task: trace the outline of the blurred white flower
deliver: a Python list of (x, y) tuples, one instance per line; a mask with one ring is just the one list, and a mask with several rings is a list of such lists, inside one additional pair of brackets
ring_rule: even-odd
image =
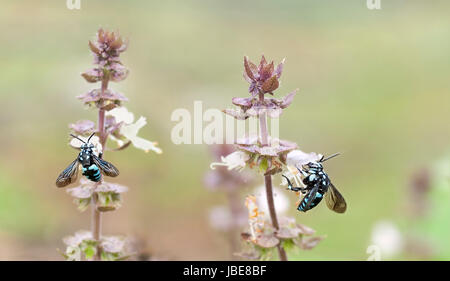
[(391, 257), (396, 255), (403, 249), (404, 243), (402, 235), (395, 224), (389, 221), (378, 221), (374, 226), (372, 230), (372, 235), (371, 239), (372, 243), (380, 248), (382, 254), (387, 257)]
[[(273, 191), (274, 204), (277, 212), (277, 215), (281, 215), (285, 213), (289, 209), (290, 205), (290, 202), (288, 198), (285, 194), (281, 189), (274, 186), (272, 189)], [(264, 185), (256, 188), (254, 192), (256, 199), (256, 203), (261, 209), (265, 216), (269, 216), (270, 212), (268, 207), (266, 193), (266, 189)]]
[[(124, 122), (120, 129), (119, 133), (131, 142), (136, 148), (141, 149), (147, 152), (151, 150), (159, 154), (163, 153), (161, 149), (157, 147), (157, 142), (152, 142), (137, 136), (139, 130), (147, 124), (146, 118), (141, 116), (134, 124), (134, 114), (130, 112), (124, 107), (119, 107), (111, 110), (107, 112), (107, 114), (114, 117), (117, 123)], [(114, 141), (121, 147), (125, 144), (122, 140), (118, 139), (111, 135), (110, 134), (110, 138)]]
[(222, 162), (219, 162), (211, 163), (210, 168), (214, 170), (216, 166), (225, 166), (229, 169), (227, 170), (231, 170), (235, 169), (240, 170), (244, 169), (246, 165), (246, 160), (247, 162), (250, 158), (250, 157), (246, 152), (242, 151), (236, 151), (224, 157), (223, 155), (221, 158)]
[(114, 253), (122, 253), (128, 241), (125, 238), (116, 236), (103, 236), (102, 239), (101, 243), (101, 247), (105, 252)]
[[(99, 137), (95, 135), (90, 138), (89, 143), (93, 144), (94, 146), (93, 152), (97, 157), (101, 151), (102, 153), (102, 145), (100, 144)], [(74, 148), (79, 149), (83, 144), (83, 142), (76, 138), (72, 138), (69, 144), (71, 146)], [(89, 137), (80, 136), (76, 136), (85, 142), (87, 142), (87, 141)]]
[(209, 212), (209, 222), (212, 227), (217, 230), (222, 231), (229, 231), (233, 226), (233, 221), (230, 209), (224, 206), (214, 206)]
[(84, 230), (79, 230), (81, 231), (77, 231), (74, 235), (64, 237), (63, 240), (63, 241), (67, 246), (76, 247), (77, 247), (86, 240), (93, 240), (92, 232)]

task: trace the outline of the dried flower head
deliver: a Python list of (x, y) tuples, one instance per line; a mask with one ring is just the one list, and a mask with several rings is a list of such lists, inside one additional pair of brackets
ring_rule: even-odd
[(75, 198), (75, 203), (80, 211), (85, 211), (90, 204), (92, 200), (92, 196), (95, 192), (97, 195), (97, 199), (95, 203), (97, 210), (103, 212), (116, 210), (116, 209), (120, 208), (122, 202), (121, 193), (128, 192), (128, 187), (119, 184), (103, 181), (99, 184), (93, 182), (82, 178), (80, 181), (80, 186), (75, 187), (67, 189), (68, 193)]
[(96, 132), (96, 125), (93, 121), (87, 120), (81, 120), (71, 124), (70, 123), (69, 127), (72, 131), (74, 133), (78, 135), (89, 136), (93, 133)]
[(238, 110), (234, 109), (227, 109), (223, 111), (225, 113), (239, 120), (244, 120), (250, 117), (257, 117), (265, 113), (267, 113), (269, 117), (274, 118), (278, 118), (282, 114), (283, 110), (289, 106), (292, 102), (295, 95), (298, 89), (280, 99), (270, 98), (266, 98), (262, 101), (256, 97), (250, 97), (246, 98), (236, 97), (232, 99), (232, 103), (239, 108)]
[(249, 231), (241, 234), (242, 239), (247, 243), (244, 251), (238, 254), (240, 256), (255, 259), (269, 259), (272, 255), (272, 253), (280, 243), (285, 246), (283, 247), (296, 245), (302, 249), (310, 249), (316, 246), (325, 237), (311, 236), (316, 232), (312, 229), (302, 224), (297, 224), (294, 218), (286, 217), (281, 217), (279, 221), (279, 228), (278, 230), (273, 227), (270, 221), (259, 208), (259, 203), (255, 196), (251, 195), (246, 198), (245, 202), (249, 215)]
[(244, 71), (243, 75), (245, 80), (250, 83), (249, 90), (253, 97), (261, 93), (266, 93), (273, 94), (272, 92), (278, 88), (280, 84), (279, 79), (281, 76), (284, 64), (285, 59), (278, 65), (276, 69), (274, 67), (274, 62), (268, 63), (263, 55), (258, 66), (252, 63), (245, 55), (244, 60)]
[(120, 106), (123, 101), (129, 101), (126, 97), (120, 93), (112, 90), (111, 89), (107, 89), (103, 91), (100, 89), (93, 89), (88, 92), (82, 95), (77, 96), (77, 98), (83, 101), (86, 105), (104, 109), (108, 111)]
[(123, 80), (127, 77), (129, 70), (125, 67), (122, 64), (119, 57), (120, 53), (126, 50), (128, 43), (123, 40), (121, 36), (117, 33), (103, 30), (104, 29), (99, 29), (95, 42), (89, 41), (89, 46), (94, 56), (94, 64), (100, 65), (81, 74), (88, 82), (93, 83), (105, 80), (110, 80), (116, 82)]
[(127, 258), (131, 253), (128, 246), (128, 240), (125, 238), (117, 236), (105, 236), (100, 239), (100, 241), (96, 241), (90, 231), (82, 230), (75, 233), (74, 235), (63, 238), (63, 242), (67, 245), (66, 251), (63, 254), (66, 260), (73, 261), (92, 260), (97, 253), (98, 249), (100, 252), (101, 259), (105, 261), (122, 260)]
[(64, 259), (71, 261), (92, 260), (97, 251), (96, 247), (98, 242), (94, 240), (91, 232), (83, 230), (77, 232), (72, 236), (68, 236), (62, 239), (64, 243), (65, 243), (67, 247), (65, 253), (63, 253)]

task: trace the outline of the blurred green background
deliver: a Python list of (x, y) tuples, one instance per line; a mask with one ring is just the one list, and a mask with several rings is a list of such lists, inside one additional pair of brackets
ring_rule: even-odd
[[(130, 39), (130, 48), (120, 57), (131, 70), (128, 80), (110, 86), (125, 93), (130, 101), (125, 105), (137, 115), (147, 116), (149, 125), (139, 134), (158, 143), (164, 151), (163, 155), (146, 154), (132, 148), (120, 153), (108, 153), (107, 158), (122, 170), (117, 182), (131, 187), (120, 210), (104, 215), (104, 233), (133, 235), (143, 240), (152, 255), (175, 259), (229, 259), (227, 240), (209, 226), (207, 210), (227, 200), (222, 194), (209, 192), (204, 188), (202, 179), (212, 160), (207, 145), (174, 145), (170, 139), (171, 128), (177, 123), (169, 121), (172, 111), (180, 107), (193, 111), (193, 100), (204, 101), (204, 109), (229, 107), (233, 96), (247, 96), (247, 84), (242, 77), (244, 55), (257, 62), (261, 54), (276, 62), (287, 57), (281, 86), (276, 92), (280, 97), (296, 88), (301, 88), (293, 103), (281, 116), (280, 136), (298, 143), (302, 150), (330, 154), (338, 151), (344, 154), (326, 165), (334, 182), (346, 198), (350, 208), (344, 216), (332, 213), (323, 205), (305, 214), (296, 212), (292, 195), (292, 215), (327, 238), (314, 250), (289, 253), (291, 259), (366, 260), (366, 248), (370, 245), (373, 225), (380, 220), (393, 220), (405, 234), (413, 218), (408, 218), (406, 205), (409, 177), (417, 168), (430, 167), (444, 157), (449, 148), (450, 91), (450, 3), (446, 1), (381, 1), (382, 10), (368, 10), (365, 0), (341, 1), (258, 0), (240, 1), (119, 1), (81, 0), (81, 10), (67, 10), (65, 0), (22, 1), (2, 0), (0, 4), (0, 130), (0, 259), (62, 259), (55, 249), (64, 249), (61, 238), (80, 229), (89, 229), (90, 211), (80, 213), (65, 190), (56, 188), (54, 181), (61, 170), (76, 156), (76, 152), (67, 146), (68, 124), (81, 119), (96, 119), (95, 111), (86, 109), (75, 97), (92, 88), (79, 74), (91, 67), (92, 59), (87, 43), (100, 27), (117, 30)], [(436, 254), (425, 256), (399, 253), (392, 259), (450, 259), (443, 254), (450, 246), (441, 247), (439, 238), (431, 239), (435, 233), (448, 231), (448, 219), (436, 227), (428, 227), (422, 236)], [(441, 214), (450, 213), (449, 201), (440, 202)], [(275, 177), (275, 185), (282, 179)]]

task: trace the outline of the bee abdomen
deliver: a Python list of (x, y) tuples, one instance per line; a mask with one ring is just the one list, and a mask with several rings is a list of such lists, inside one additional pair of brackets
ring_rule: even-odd
[[(323, 193), (319, 192), (317, 192), (313, 198), (311, 195), (311, 193), (308, 193), (304, 198), (299, 205), (297, 209), (300, 211), (306, 212), (307, 211), (313, 208), (318, 205), (323, 198)], [(312, 202), (307, 206), (310, 200), (312, 200)]]
[(81, 168), (83, 169), (83, 175), (87, 177), (90, 180), (95, 182), (99, 182), (101, 178), (101, 175), (100, 170), (97, 165), (93, 164), (92, 165), (86, 168), (85, 167)]

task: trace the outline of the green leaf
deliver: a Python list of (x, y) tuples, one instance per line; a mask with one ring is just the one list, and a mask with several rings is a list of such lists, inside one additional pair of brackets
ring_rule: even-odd
[(92, 259), (96, 252), (96, 251), (95, 247), (91, 246), (89, 246), (85, 248), (84, 251), (86, 258), (87, 259)]
[(259, 166), (260, 171), (263, 173), (265, 173), (268, 168), (268, 162), (267, 158), (262, 158), (261, 162)]

